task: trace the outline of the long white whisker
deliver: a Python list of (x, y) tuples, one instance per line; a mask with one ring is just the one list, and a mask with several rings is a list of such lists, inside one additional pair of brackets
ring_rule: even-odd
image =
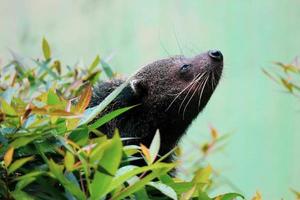
[(180, 95), (191, 86), (194, 82), (195, 81), (197, 80), (200, 75), (199, 73), (191, 82), (188, 86), (187, 86), (179, 93), (177, 95), (170, 104), (167, 108), (166, 110), (167, 112), (176, 100), (178, 98), (179, 98)]
[(200, 110), (200, 105), (203, 92), (206, 85), (207, 81), (209, 77), (208, 75), (207, 77), (202, 88), (199, 98), (198, 107)]
[(200, 79), (201, 81), (201, 78), (207, 73), (203, 73), (199, 78), (196, 78), (198, 79), (194, 81), (193, 85), (191, 85), (189, 90), (187, 94), (185, 96), (183, 100), (180, 105), (179, 109), (178, 110), (178, 114), (179, 114), (182, 107), (185, 101), (193, 87)]
[(196, 88), (191, 96), (188, 101), (184, 108), (183, 113), (183, 118), (184, 120), (184, 115), (187, 108), (192, 99), (198, 90), (199, 88), (200, 90), (202, 83), (203, 85), (203, 81), (201, 82), (200, 83)]

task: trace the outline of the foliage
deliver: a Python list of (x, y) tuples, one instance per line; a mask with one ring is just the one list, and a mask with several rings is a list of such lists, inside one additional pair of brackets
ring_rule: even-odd
[[(176, 167), (178, 163), (162, 163), (164, 156), (160, 157), (158, 153), (160, 145), (160, 136), (158, 130), (149, 148), (143, 145), (139, 146), (123, 146), (117, 129), (112, 138), (108, 138), (96, 129), (115, 117), (132, 108), (133, 107), (123, 108), (114, 111), (96, 120), (93, 120), (119, 93), (126, 84), (122, 85), (97, 106), (93, 108), (88, 108), (92, 93), (92, 86), (103, 72), (111, 79), (115, 74), (107, 62), (101, 60), (98, 55), (89, 67), (63, 65), (61, 61), (55, 60), (52, 56), (51, 49), (46, 39), (43, 39), (42, 46), (44, 59), (33, 59), (28, 65), (16, 54), (12, 52), (13, 60), (1, 68), (0, 97), (1, 106), (0, 115), (0, 157), (1, 161), (0, 172), (0, 199), (7, 199), (125, 199), (175, 199), (228, 200), (244, 197), (238, 193), (229, 193), (212, 197), (208, 195), (211, 184), (212, 166), (197, 168), (192, 179), (188, 181), (182, 180), (177, 177), (171, 177), (168, 173)], [(147, 165), (141, 167), (133, 165), (129, 162), (136, 159), (145, 159)], [(208, 152), (212, 145), (207, 144), (203, 151)]]
[[(300, 98), (300, 68), (299, 57), (296, 57), (293, 63), (289, 64), (287, 64), (280, 62), (276, 62), (274, 63), (277, 68), (272, 72), (266, 71), (268, 70), (263, 69), (263, 71), (268, 77), (279, 85), (283, 87), (286, 91), (298, 98)], [(299, 200), (300, 198), (300, 192), (297, 191), (293, 189), (290, 190), (295, 194), (297, 200)], [(257, 193), (257, 199), (261, 199), (261, 197), (259, 193)]]
[(299, 80), (300, 74), (300, 66), (298, 62), (297, 61), (298, 59), (296, 58), (294, 63), (292, 64), (285, 64), (280, 62), (276, 62), (274, 63), (277, 68), (277, 70), (272, 70), (275, 72), (270, 72), (266, 70), (263, 70), (264, 73), (274, 81), (278, 84), (282, 86), (285, 90), (297, 97), (300, 98), (300, 78)]

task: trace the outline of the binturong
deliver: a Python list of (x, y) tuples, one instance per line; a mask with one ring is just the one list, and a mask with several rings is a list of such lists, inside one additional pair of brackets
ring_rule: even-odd
[[(132, 77), (130, 82), (105, 110), (100, 117), (116, 109), (136, 105), (137, 106), (119, 116), (98, 129), (109, 137), (112, 137), (115, 129), (118, 127), (121, 137), (131, 137), (136, 138), (123, 142), (127, 145), (140, 145), (141, 143), (149, 147), (157, 129), (160, 131), (161, 141), (161, 146), (159, 151), (159, 155), (164, 155), (173, 149), (177, 144), (192, 122), (203, 109), (205, 107), (217, 86), (222, 74), (223, 64), (223, 54), (218, 50), (212, 50), (189, 58), (181, 55), (155, 61), (143, 67)], [(126, 81), (125, 80), (115, 79), (110, 81), (99, 83), (93, 90), (93, 95), (89, 107), (96, 106), (115, 89)], [(170, 161), (170, 156), (166, 161)]]

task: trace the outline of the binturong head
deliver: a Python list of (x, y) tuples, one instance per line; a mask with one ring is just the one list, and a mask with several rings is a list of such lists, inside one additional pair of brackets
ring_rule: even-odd
[(211, 50), (189, 58), (182, 55), (172, 57), (165, 59), (159, 60), (147, 65), (138, 71), (131, 81), (131, 86), (136, 95), (140, 97), (143, 105), (152, 108), (158, 113), (165, 112), (171, 117), (176, 117), (182, 120), (190, 121), (195, 118), (200, 111), (204, 108), (214, 91), (222, 75), (223, 63), (223, 56), (220, 50)]

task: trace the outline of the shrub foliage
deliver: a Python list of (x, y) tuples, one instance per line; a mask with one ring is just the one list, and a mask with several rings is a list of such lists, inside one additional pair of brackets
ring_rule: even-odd
[[(182, 180), (177, 177), (172, 177), (168, 173), (176, 167), (178, 163), (166, 163), (162, 162), (164, 155), (160, 157), (158, 153), (160, 145), (160, 136), (158, 130), (149, 149), (143, 145), (137, 146), (123, 146), (121, 141), (129, 138), (120, 138), (117, 130), (112, 138), (108, 138), (96, 129), (132, 107), (123, 108), (110, 113), (97, 120), (93, 120), (118, 94), (126, 84), (122, 85), (96, 107), (87, 109), (92, 93), (92, 87), (103, 73), (109, 78), (113, 78), (115, 74), (107, 63), (98, 57), (88, 66), (73, 66), (65, 65), (59, 60), (53, 58), (50, 47), (46, 39), (42, 41), (43, 58), (26, 61), (12, 51), (13, 60), (6, 65), (1, 67), (0, 84), (0, 122), (0, 160), (0, 199), (92, 199), (174, 199), (229, 200), (244, 197), (236, 193), (230, 193), (209, 197), (208, 193), (212, 183), (211, 177), (213, 169), (209, 166), (197, 168), (191, 180)], [(147, 166), (134, 166), (129, 162), (136, 159), (145, 159)], [(95, 137), (90, 137), (91, 133)]]

